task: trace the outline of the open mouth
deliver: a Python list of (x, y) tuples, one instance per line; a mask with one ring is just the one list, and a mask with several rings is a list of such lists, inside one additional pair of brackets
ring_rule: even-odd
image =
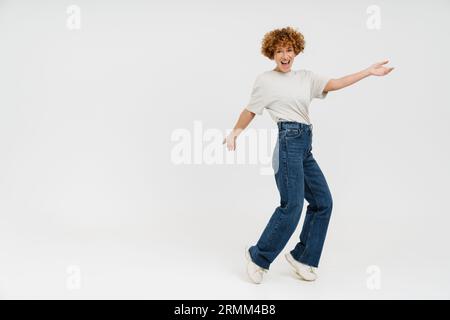
[(282, 66), (283, 65), (288, 65), (290, 62), (290, 60), (285, 62), (281, 61)]

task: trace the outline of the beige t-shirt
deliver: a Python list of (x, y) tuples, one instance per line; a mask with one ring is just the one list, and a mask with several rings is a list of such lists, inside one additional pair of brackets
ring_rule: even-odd
[(246, 109), (258, 115), (262, 115), (264, 109), (267, 109), (270, 115), (275, 122), (282, 121), (294, 121), (308, 124), (312, 124), (309, 117), (309, 106), (313, 98), (317, 98), (324, 99), (328, 94), (322, 92), (330, 78), (326, 76), (320, 75), (308, 70), (300, 70), (295, 70), (285, 73), (273, 70), (267, 71), (257, 76), (252, 91), (250, 100)]

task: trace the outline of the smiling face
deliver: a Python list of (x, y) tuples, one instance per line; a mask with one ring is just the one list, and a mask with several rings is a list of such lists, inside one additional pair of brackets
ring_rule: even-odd
[(274, 61), (276, 62), (276, 66), (275, 71), (283, 72), (287, 72), (291, 71), (291, 68), (293, 64), (294, 60), (296, 56), (293, 46), (291, 44), (287, 44), (283, 46), (277, 46), (277, 47), (274, 53)]

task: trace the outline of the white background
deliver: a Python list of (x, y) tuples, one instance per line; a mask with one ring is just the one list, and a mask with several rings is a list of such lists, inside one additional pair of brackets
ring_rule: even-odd
[[(450, 5), (448, 1), (193, 1), (0, 1), (0, 299), (28, 298), (269, 299), (354, 298), (450, 298), (449, 204), (450, 154), (450, 100), (448, 94)], [(306, 68), (333, 77), (345, 76), (386, 58), (396, 69), (386, 77), (372, 77), (313, 102), (310, 109), (314, 130), (313, 153), (326, 177), (334, 199), (333, 213), (316, 283), (297, 281), (281, 254), (274, 262), (262, 285), (250, 284), (245, 273), (244, 245), (255, 243), (280, 200), (273, 175), (261, 175), (258, 164), (173, 164), (171, 133), (182, 128), (193, 132), (194, 121), (201, 121), (204, 129), (230, 130), (249, 99), (255, 75), (274, 67), (274, 63), (260, 54), (261, 38), (270, 30), (290, 25), (299, 29), (306, 38), (306, 49), (295, 61), (294, 69)], [(367, 28), (368, 6), (377, 4), (381, 11), (381, 30)], [(70, 30), (67, 26), (69, 5), (77, 5), (81, 10), (81, 30)], [(266, 113), (256, 117), (247, 130), (274, 128), (275, 124)], [(372, 288), (370, 266), (378, 268), (379, 287)], [(291, 249), (298, 240), (301, 223), (285, 249)]]

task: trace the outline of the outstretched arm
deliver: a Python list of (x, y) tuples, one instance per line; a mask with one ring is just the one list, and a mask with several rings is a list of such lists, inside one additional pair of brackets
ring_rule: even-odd
[(395, 68), (382, 66), (390, 61), (386, 60), (385, 61), (379, 62), (372, 65), (366, 69), (356, 73), (348, 75), (338, 79), (333, 79), (329, 80), (324, 89), (324, 92), (333, 91), (338, 90), (353, 84), (371, 75), (382, 76), (386, 75), (391, 72)]

